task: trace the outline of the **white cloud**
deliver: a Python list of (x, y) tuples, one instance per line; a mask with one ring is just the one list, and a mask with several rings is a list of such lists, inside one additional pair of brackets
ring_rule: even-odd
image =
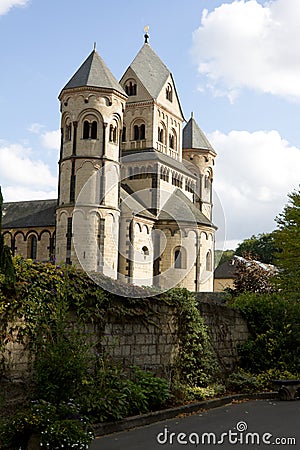
[(50, 199), (57, 199), (57, 191), (55, 190), (45, 191), (47, 190), (37, 190), (33, 188), (31, 189), (27, 187), (21, 186), (5, 186), (3, 189), (3, 195), (5, 203), (6, 202), (23, 201), (31, 200)]
[(225, 232), (228, 240), (242, 240), (254, 234), (272, 231), (276, 226), (274, 219), (282, 210), (287, 201), (287, 194), (299, 187), (300, 159), (300, 149), (292, 146), (280, 136), (277, 131), (259, 131), (251, 133), (247, 131), (232, 131), (227, 134), (216, 131), (208, 136), (218, 154), (216, 162), (214, 181), (214, 188), (221, 202), (225, 216)]
[[(43, 162), (32, 158), (31, 149), (22, 146), (18, 144), (7, 144), (0, 147), (0, 177), (3, 188), (3, 192), (7, 194), (10, 201), (14, 200), (25, 199), (29, 200), (35, 198), (44, 198), (49, 196), (43, 194), (47, 193), (53, 197), (53, 194), (56, 190), (57, 182), (57, 178), (51, 174), (49, 167)], [(4, 201), (8, 201), (7, 197)]]
[(27, 5), (29, 0), (0, 0), (0, 15), (3, 15), (9, 12), (10, 9), (15, 6), (25, 6)]
[(300, 0), (275, 0), (269, 1), (262, 5), (255, 0), (237, 0), (229, 4), (225, 3), (211, 12), (204, 10), (202, 14), (201, 25), (194, 33), (192, 52), (201, 74), (206, 76), (206, 87), (211, 89), (215, 95), (226, 95), (233, 101), (241, 88), (246, 87), (259, 91), (276, 95), (292, 100), (300, 101), (300, 48), (298, 44), (300, 40)]
[(28, 127), (28, 131), (30, 131), (30, 132), (35, 134), (39, 134), (44, 127), (44, 125), (38, 123), (34, 123), (32, 124)]
[(61, 131), (59, 130), (55, 130), (53, 131), (49, 131), (42, 134), (42, 143), (44, 147), (51, 149), (59, 150), (60, 146), (61, 135)]

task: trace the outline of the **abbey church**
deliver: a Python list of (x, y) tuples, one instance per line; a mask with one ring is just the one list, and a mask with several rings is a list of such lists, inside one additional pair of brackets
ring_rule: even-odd
[(185, 120), (172, 74), (151, 47), (147, 33), (143, 46), (118, 82), (95, 48), (59, 93), (61, 117), (61, 140), (59, 164), (58, 199), (5, 203), (3, 207), (3, 229), (6, 244), (10, 246), (13, 254), (41, 261), (72, 264), (90, 273), (100, 273), (112, 279), (139, 286), (148, 286), (165, 289), (178, 285), (193, 291), (213, 291), (214, 244), (216, 228), (212, 221), (212, 189), (214, 161), (216, 153), (193, 117)]

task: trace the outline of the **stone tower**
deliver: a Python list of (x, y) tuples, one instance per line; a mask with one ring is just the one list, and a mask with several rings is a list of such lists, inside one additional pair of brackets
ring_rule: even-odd
[(212, 194), (213, 172), (214, 161), (216, 156), (216, 153), (205, 135), (196, 122), (192, 113), (191, 117), (183, 130), (183, 159), (189, 162), (188, 167), (197, 177), (197, 182), (194, 203), (198, 204), (200, 211), (210, 220), (212, 220)]
[(127, 97), (126, 93), (110, 71), (95, 48), (60, 93), (59, 98), (61, 106), (61, 145), (59, 165), (59, 178), (58, 201), (56, 216), (56, 261), (79, 264), (87, 271), (101, 272), (113, 278), (117, 278), (119, 221), (119, 191), (120, 171), (119, 166), (121, 133), (123, 126), (123, 114)]

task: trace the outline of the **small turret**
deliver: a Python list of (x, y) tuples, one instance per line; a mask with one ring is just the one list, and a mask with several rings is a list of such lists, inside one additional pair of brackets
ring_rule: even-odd
[(216, 156), (216, 153), (203, 132), (198, 125), (194, 118), (192, 113), (190, 118), (183, 130), (183, 159), (194, 165), (198, 176), (198, 181), (196, 189), (196, 195), (195, 202), (199, 204), (199, 208), (206, 217), (211, 220), (212, 218), (212, 194), (213, 172), (214, 160)]

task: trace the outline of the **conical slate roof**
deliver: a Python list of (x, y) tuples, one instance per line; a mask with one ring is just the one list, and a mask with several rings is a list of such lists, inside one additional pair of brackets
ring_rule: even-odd
[(201, 149), (210, 150), (214, 152), (214, 150), (210, 143), (203, 132), (200, 128), (195, 120), (192, 116), (186, 125), (183, 130), (183, 149)]
[(145, 43), (133, 61), (130, 66), (142, 83), (152, 97), (153, 98), (157, 98), (168, 78), (171, 74), (169, 70), (148, 43)]
[(93, 50), (92, 52), (65, 86), (63, 90), (80, 87), (93, 87), (113, 89), (125, 95), (126, 95), (123, 89), (109, 69), (97, 51)]

